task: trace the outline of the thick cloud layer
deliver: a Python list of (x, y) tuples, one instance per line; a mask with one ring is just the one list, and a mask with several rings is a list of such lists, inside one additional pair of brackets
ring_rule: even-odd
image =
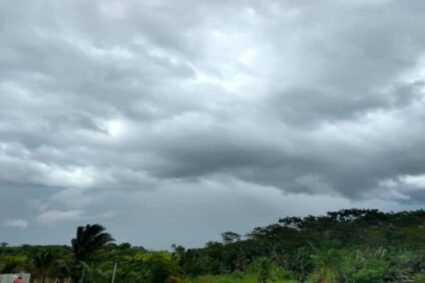
[(425, 97), (424, 93), (425, 63), (425, 3), (421, 1), (335, 1), (182, 1), (61, 1), (0, 1), (0, 203), (2, 240), (14, 243), (66, 243), (77, 225), (92, 222), (103, 222), (119, 241), (128, 241), (154, 248), (166, 248), (174, 242), (194, 247), (216, 237), (224, 230), (248, 231), (255, 226), (269, 223), (284, 215), (302, 215), (355, 206), (395, 210), (421, 207), (425, 201)]

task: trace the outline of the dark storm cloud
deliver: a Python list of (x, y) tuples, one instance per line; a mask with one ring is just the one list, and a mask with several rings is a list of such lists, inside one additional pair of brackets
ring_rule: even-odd
[[(153, 235), (165, 226), (178, 229), (178, 239), (191, 246), (208, 240), (210, 235), (233, 228), (243, 230), (272, 221), (282, 214), (313, 213), (355, 205), (367, 199), (363, 206), (374, 206), (384, 209), (399, 209), (419, 206), (423, 203), (425, 183), (424, 68), (425, 33), (423, 29), (425, 4), (420, 1), (267, 1), (187, 1), (176, 3), (169, 1), (77, 1), (64, 3), (55, 1), (0, 3), (0, 173), (2, 228), (11, 240), (15, 232), (17, 241), (47, 241), (41, 229), (60, 225), (66, 232), (80, 222), (97, 221), (107, 224), (121, 239), (138, 240), (122, 233), (122, 218), (152, 227)], [(165, 247), (170, 240), (150, 235), (145, 243), (155, 247)], [(166, 206), (174, 218), (165, 213), (159, 219), (148, 212)], [(6, 199), (19, 200), (26, 208), (16, 213)], [(190, 235), (180, 227), (197, 222), (200, 229)], [(52, 241), (62, 241), (68, 236), (54, 231)], [(223, 213), (248, 217), (231, 217), (222, 225)], [(25, 230), (30, 230), (35, 239), (25, 238)], [(215, 225), (205, 228), (206, 218)], [(213, 205), (204, 199), (215, 200)]]

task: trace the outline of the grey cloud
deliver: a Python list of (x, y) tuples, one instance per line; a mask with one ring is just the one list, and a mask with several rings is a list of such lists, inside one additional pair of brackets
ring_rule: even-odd
[[(425, 196), (420, 188), (399, 182), (406, 176), (421, 176), (425, 174), (424, 157), (424, 61), (425, 35), (422, 29), (424, 14), (421, 1), (296, 1), (183, 1), (178, 3), (149, 1), (101, 1), (61, 3), (47, 0), (40, 3), (20, 1), (0, 3), (0, 184), (2, 221), (24, 220), (36, 241), (43, 241), (43, 227), (53, 221), (63, 232), (51, 232), (52, 241), (63, 241), (74, 226), (83, 221), (104, 221), (123, 239), (136, 240), (120, 232), (121, 218), (152, 226), (152, 235), (147, 236), (147, 245), (164, 247), (169, 239), (152, 236), (169, 225), (179, 230), (178, 239), (198, 244), (235, 225), (241, 230), (278, 218), (281, 214), (323, 212), (327, 207), (314, 207), (314, 200), (337, 199), (334, 209), (358, 204), (368, 198), (368, 205), (386, 209), (412, 208), (421, 205)], [(271, 198), (254, 200), (265, 192), (281, 195), (277, 199), (286, 205), (293, 199), (302, 205), (304, 198), (312, 207), (280, 209)], [(200, 224), (199, 238), (184, 233), (183, 227), (192, 221)], [(163, 221), (149, 214), (149, 210), (160, 209), (168, 207), (160, 216), (167, 218), (168, 213), (177, 215), (175, 219)], [(221, 210), (233, 215), (249, 215), (248, 218), (234, 216), (221, 226)], [(24, 209), (17, 213), (7, 199), (23, 202)], [(201, 225), (208, 216), (214, 225), (213, 230)], [(14, 232), (3, 226), (1, 230), (11, 240)], [(18, 234), (17, 241), (32, 241), (24, 234)], [(191, 218), (192, 210), (200, 210), (199, 219)], [(216, 204), (228, 195), (232, 201)], [(250, 207), (259, 207), (258, 215)]]

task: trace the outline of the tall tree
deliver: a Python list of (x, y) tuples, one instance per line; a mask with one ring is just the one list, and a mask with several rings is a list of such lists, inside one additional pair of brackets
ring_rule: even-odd
[(114, 241), (110, 234), (106, 232), (104, 227), (98, 224), (91, 225), (89, 224), (85, 226), (78, 226), (76, 233), (76, 237), (71, 240), (71, 245), (74, 256), (74, 265), (72, 269), (72, 279), (74, 283), (78, 282), (78, 281), (82, 274), (84, 267), (82, 263), (88, 260), (95, 252), (104, 247), (108, 244)]
[(73, 251), (76, 261), (83, 261), (88, 259), (92, 254), (106, 245), (114, 241), (110, 234), (106, 232), (104, 227), (98, 224), (90, 225), (89, 224), (84, 227), (82, 226), (78, 226), (76, 233), (76, 237), (71, 240), (72, 251)]

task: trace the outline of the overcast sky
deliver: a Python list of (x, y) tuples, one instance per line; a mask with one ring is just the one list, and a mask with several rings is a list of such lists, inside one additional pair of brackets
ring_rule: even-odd
[(102, 0), (0, 1), (0, 238), (12, 244), (35, 243), (68, 243), (78, 225), (101, 222), (120, 243), (126, 241), (149, 248), (167, 248), (173, 243), (194, 247), (219, 238), (221, 232), (230, 230), (245, 234), (256, 226), (270, 224), (287, 215), (323, 214), (327, 211), (353, 207), (393, 210), (422, 208), (425, 201), (425, 2), (421, 0), (399, 1), (373, 0), (299, 0), (295, 1), (269, 0), (100, 1)]

